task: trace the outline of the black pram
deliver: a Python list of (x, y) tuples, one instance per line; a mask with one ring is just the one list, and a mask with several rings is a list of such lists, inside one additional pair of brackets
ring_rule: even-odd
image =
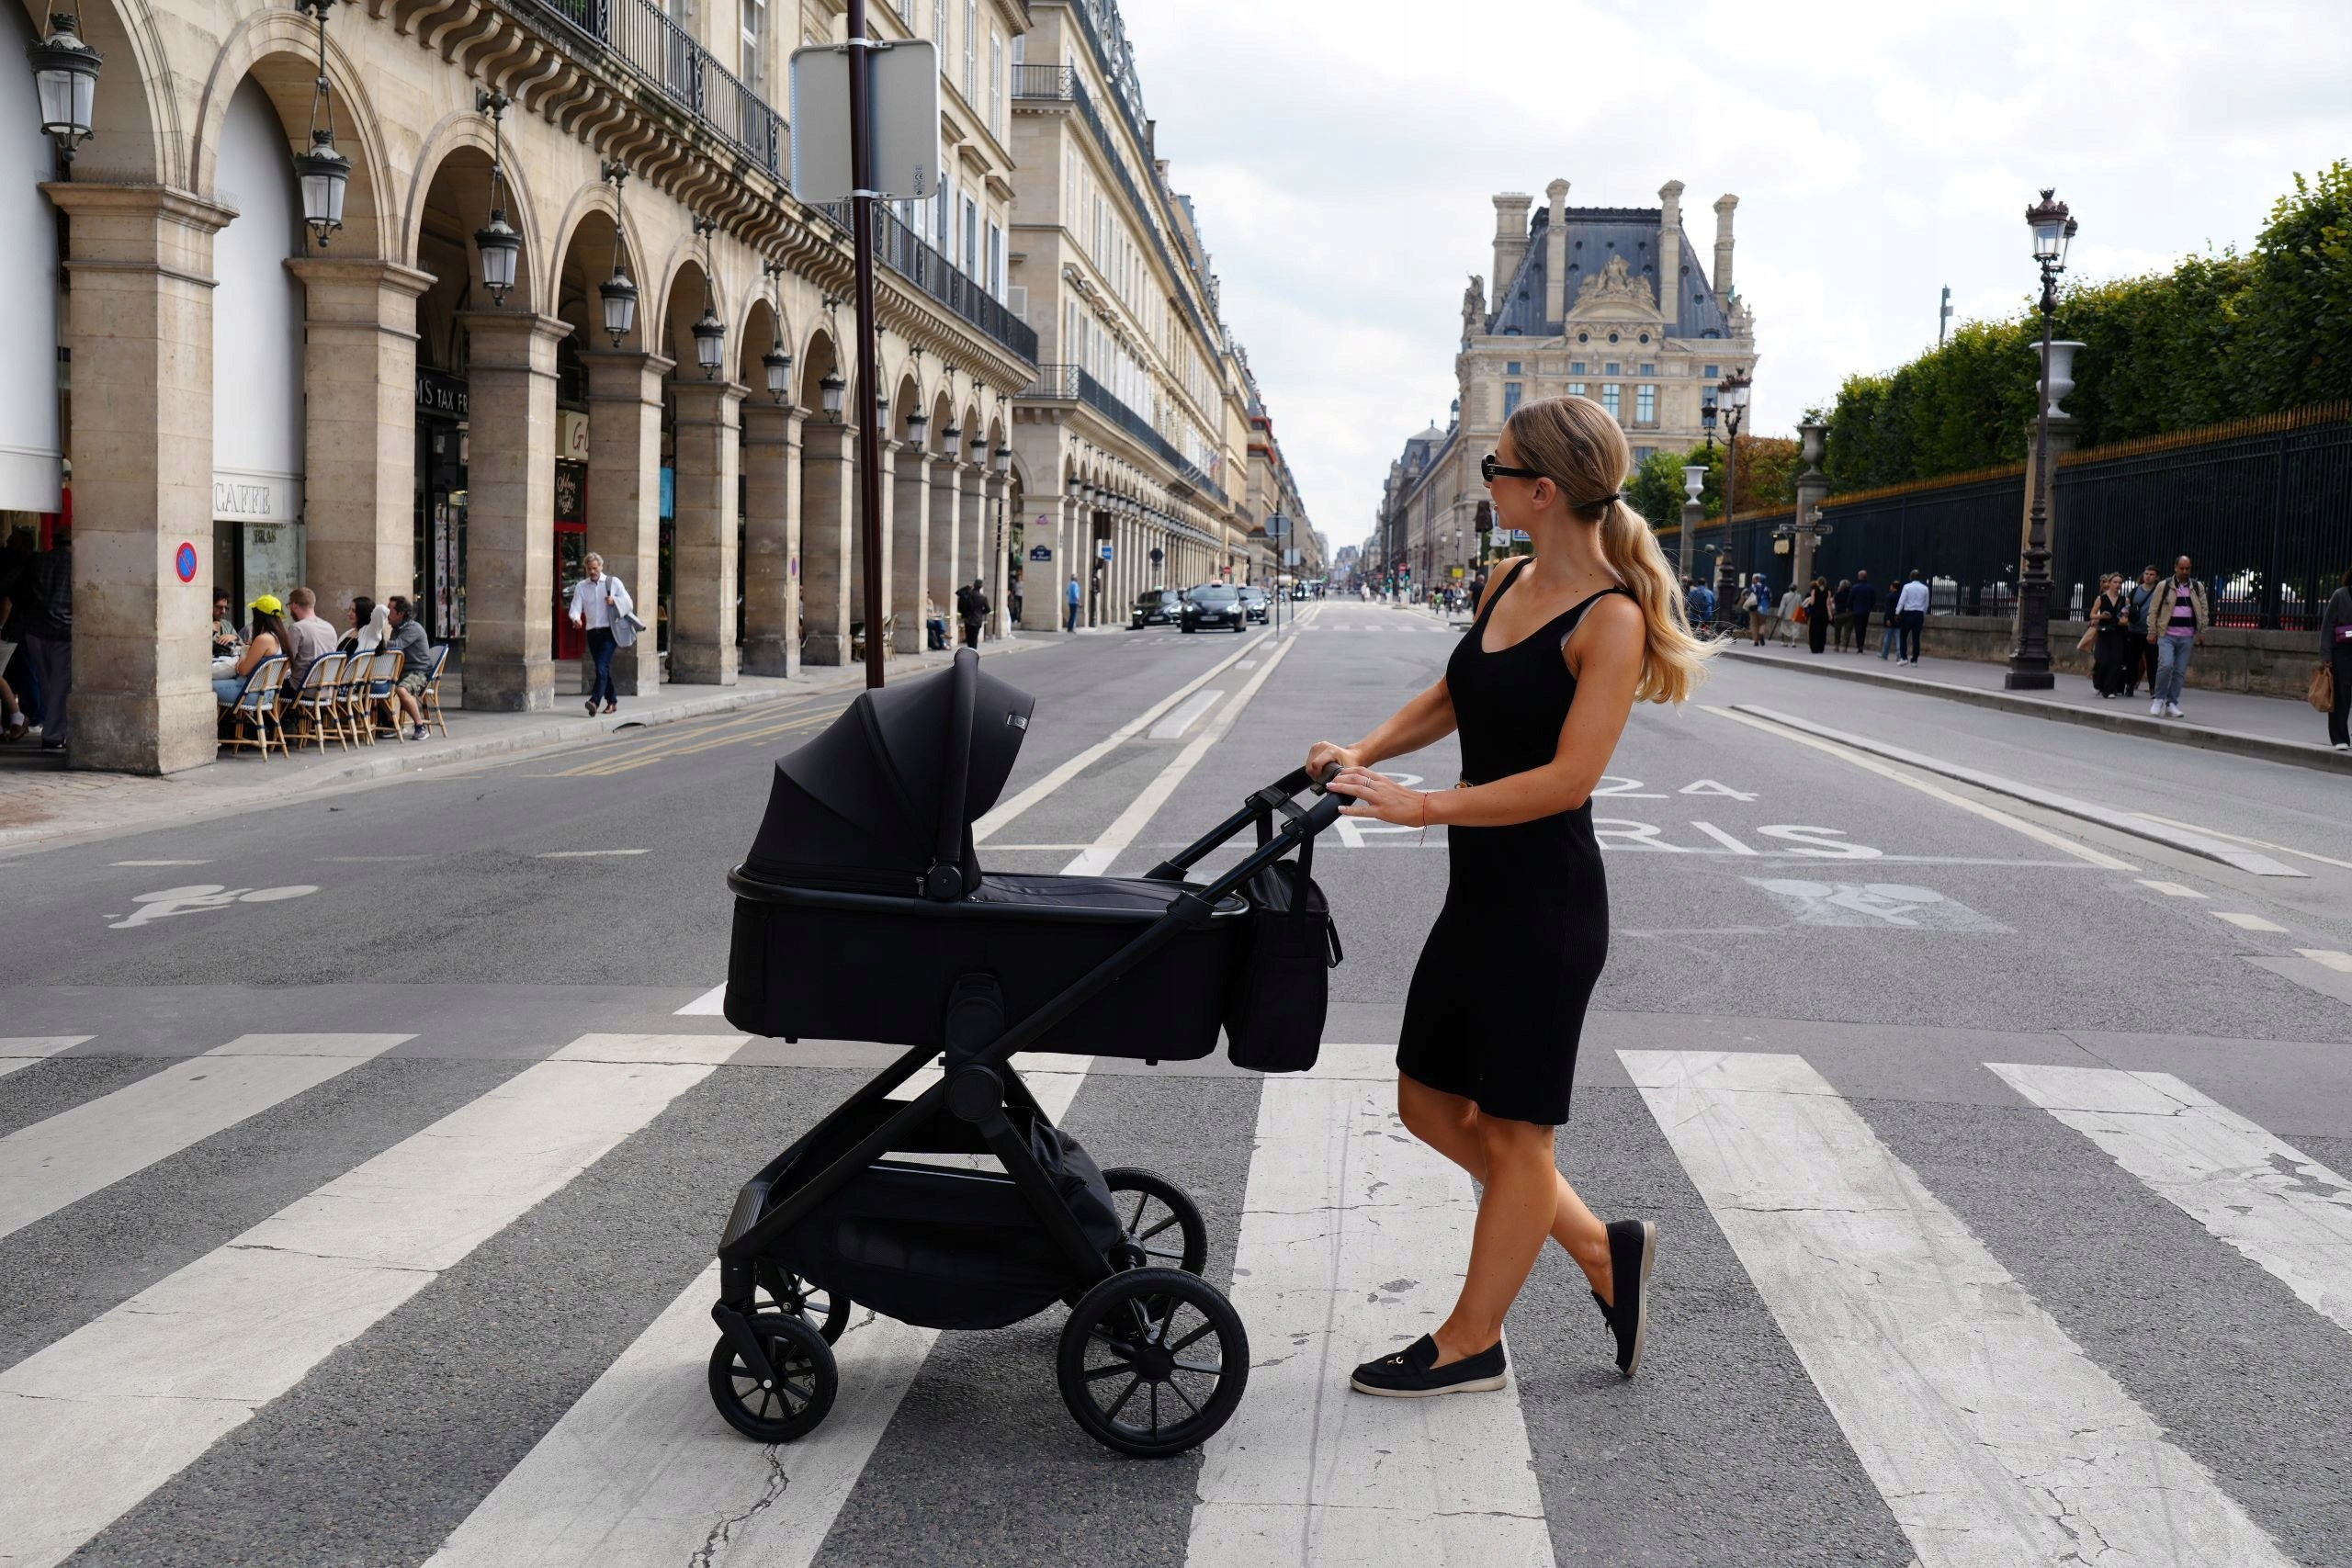
[[(1342, 804), (1296, 773), (1259, 792), (1207, 836), (1141, 878), (992, 874), (978, 869), (971, 824), (998, 801), (1034, 707), (1029, 696), (986, 674), (967, 649), (947, 671), (860, 695), (839, 720), (777, 764), (771, 801), (751, 855), (728, 879), (737, 897), (725, 1013), (735, 1026), (762, 1035), (873, 1041), (910, 1048), (741, 1189), (718, 1249), (723, 1275), (708, 1384), (720, 1414), (743, 1434), (771, 1443), (799, 1438), (825, 1418), (838, 1382), (832, 1349), (855, 1303), (884, 1315), (936, 1329), (1000, 1327), (1069, 1303), (1057, 1359), (1058, 1386), (1078, 1424), (1111, 1448), (1144, 1458), (1182, 1453), (1219, 1429), (1241, 1398), (1250, 1362), (1245, 1328), (1221, 1292), (1199, 1276), (1208, 1243), (1200, 1211), (1178, 1187), (1147, 1170), (1102, 1169), (1043, 1112), (1011, 1065), (1023, 1050), (1172, 1061), (1208, 1056), (1225, 1030), (1239, 1065), (1275, 1070), (1311, 1066), (1337, 943), (1311, 872), (1312, 841)], [(1186, 870), (1253, 823), (1258, 847), (1213, 884), (1186, 883)], [(910, 1099), (891, 1095), (942, 1055), (942, 1077)], [(1002, 1168), (905, 1156), (988, 1155)]]

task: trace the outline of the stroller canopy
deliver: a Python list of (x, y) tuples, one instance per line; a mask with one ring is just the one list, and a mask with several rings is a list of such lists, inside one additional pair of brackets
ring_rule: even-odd
[(777, 762), (770, 803), (743, 872), (761, 880), (808, 887), (956, 900), (977, 892), (981, 881), (970, 824), (996, 803), (1018, 754), (1035, 703), (1029, 695), (981, 671), (976, 651), (959, 649), (952, 668), (898, 686), (864, 692), (829, 728)]

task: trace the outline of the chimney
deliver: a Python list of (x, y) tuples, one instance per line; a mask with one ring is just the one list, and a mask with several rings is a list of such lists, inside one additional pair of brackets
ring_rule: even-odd
[(1733, 214), (1738, 201), (1736, 195), (1721, 196), (1714, 205), (1717, 219), (1713, 284), (1718, 299), (1727, 310), (1733, 289)]
[(1545, 187), (1548, 200), (1545, 313), (1545, 322), (1557, 321), (1564, 316), (1566, 299), (1565, 291), (1567, 249), (1565, 215), (1565, 201), (1570, 187), (1568, 181), (1555, 178)]
[(1502, 310), (1528, 244), (1528, 216), (1532, 197), (1521, 193), (1499, 193), (1492, 198), (1496, 213), (1496, 230), (1493, 243), (1494, 264), (1490, 306), (1498, 314)]
[(1657, 302), (1671, 332), (1679, 319), (1679, 300), (1683, 290), (1679, 283), (1680, 254), (1680, 197), (1685, 187), (1679, 180), (1668, 180), (1658, 191), (1662, 208), (1660, 237), (1657, 251), (1658, 274), (1657, 282)]

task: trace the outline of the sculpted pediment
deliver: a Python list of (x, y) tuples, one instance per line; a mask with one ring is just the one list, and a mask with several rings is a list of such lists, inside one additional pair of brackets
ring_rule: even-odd
[(1657, 307), (1655, 291), (1647, 279), (1633, 274), (1623, 255), (1612, 255), (1600, 270), (1583, 276), (1566, 316), (1571, 320), (1600, 318), (1662, 323), (1664, 318)]

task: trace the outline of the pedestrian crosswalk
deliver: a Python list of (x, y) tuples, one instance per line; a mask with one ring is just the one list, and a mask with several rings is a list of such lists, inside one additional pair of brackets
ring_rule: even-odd
[[(1396, 1560), (1505, 1568), (1582, 1561), (1579, 1510), (1611, 1506), (1606, 1485), (1558, 1472), (1557, 1426), (1664, 1396), (1708, 1303), (1676, 1296), (1676, 1250), (1724, 1245), (1920, 1568), (2100, 1562), (2262, 1567), (2318, 1560), (2297, 1525), (2143, 1404), (2105, 1341), (2075, 1329), (2070, 1305), (2039, 1300), (2023, 1269), (1888, 1138), (1871, 1103), (1849, 1098), (1804, 1056), (1759, 1051), (1622, 1051), (1633, 1089), (1579, 1101), (1579, 1119), (1613, 1103), (1721, 1231), (1665, 1237), (1649, 1368), (1620, 1390), (1595, 1319), (1591, 1370), (1516, 1364), (1507, 1393), (1408, 1403), (1350, 1396), (1347, 1368), (1426, 1332), (1449, 1308), (1466, 1257), (1475, 1189), (1396, 1122), (1387, 1047), (1329, 1044), (1316, 1072), (1250, 1085), (1255, 1121), (1151, 1127), (1120, 1109), (1151, 1079), (1048, 1056), (1024, 1065), (1037, 1099), (1059, 1120), (1085, 1097), (1135, 1146), (1097, 1149), (1104, 1163), (1152, 1164), (1206, 1139), (1248, 1147), (1246, 1187), (1226, 1208), (1235, 1244), (1227, 1288), (1252, 1338), (1250, 1386), (1237, 1416), (1197, 1456), (1153, 1467), (1112, 1461), (1066, 1422), (1017, 1435), (1038, 1499), (1068, 1499), (1134, 1476), (1179, 1498), (1174, 1538), (1149, 1555), (1204, 1568)], [(56, 1564), (130, 1531), (154, 1560), (178, 1560), (169, 1488), (277, 1401), (295, 1395), (477, 1252), (624, 1148), (678, 1135), (664, 1111), (745, 1075), (797, 1071), (729, 1032), (581, 1036), (380, 1149), (215, 1248), (173, 1267), (0, 1371), (0, 1565)], [(909, 1393), (943, 1371), (932, 1333), (859, 1313), (840, 1344), (841, 1397), (823, 1427), (794, 1446), (763, 1449), (721, 1425), (705, 1390), (715, 1265), (666, 1280), (561, 1405), (523, 1430), (484, 1409), (485, 1455), (447, 1456), (471, 1488), (416, 1551), (369, 1558), (458, 1568), (679, 1562), (848, 1568), (836, 1527), (875, 1472), (934, 1462), (944, 1434), (906, 1419)], [(2352, 1359), (2352, 1182), (2180, 1076), (2090, 1066), (1984, 1063), (1984, 1095), (2189, 1221), (2149, 1269), (2185, 1275), (2232, 1258), (2335, 1359)], [(403, 1043), (405, 1035), (315, 1033), (216, 1043), (0, 1139), (0, 1310), (13, 1233), (71, 1221), (75, 1204), (259, 1118)], [(956, 1507), (1000, 1508), (1004, 1562), (1062, 1562), (1018, 1497), (958, 1497)], [(1051, 1389), (1035, 1333), (965, 1337), (1005, 1361), (1004, 1382)], [(102, 1037), (0, 1038), (0, 1065), (39, 1064)], [(1643, 1455), (1639, 1423), (1620, 1436), (1621, 1461), (1673, 1470), (1679, 1455)], [(2019, 1206), (2056, 1201), (2022, 1168), (2004, 1189)], [(899, 1562), (926, 1562), (922, 1518), (908, 1517)], [(956, 1407), (975, 1412), (1001, 1394), (993, 1377)], [(505, 1325), (526, 1357), (528, 1302)], [(1680, 1394), (1737, 1410), (1735, 1389)]]

